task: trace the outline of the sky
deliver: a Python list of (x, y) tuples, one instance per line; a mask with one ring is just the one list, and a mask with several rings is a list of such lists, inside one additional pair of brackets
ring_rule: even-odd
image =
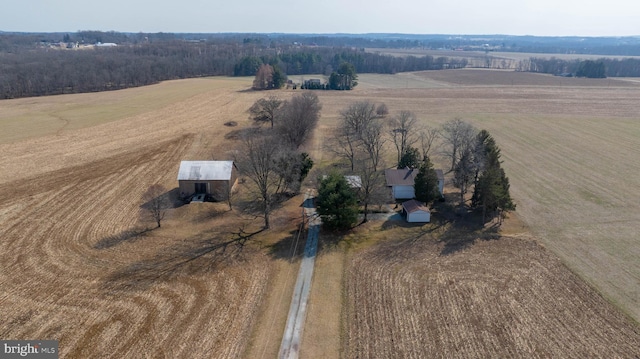
[(429, 0), (175, 0), (0, 0), (0, 31), (25, 32), (75, 32), (81, 30), (93, 30), (127, 32), (219, 33), (227, 32), (248, 33), (354, 33), (457, 34), (473, 35), (489, 34), (551, 36), (640, 36), (640, 1), (632, 0)]

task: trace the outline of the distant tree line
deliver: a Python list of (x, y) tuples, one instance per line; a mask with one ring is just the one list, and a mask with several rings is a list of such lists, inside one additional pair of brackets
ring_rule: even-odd
[[(110, 48), (76, 49), (70, 50), (64, 49), (21, 47), (5, 52), (0, 52), (0, 98), (14, 98), (72, 93), (95, 92), (147, 85), (166, 80), (221, 75), (254, 76), (261, 65), (269, 65), (286, 75), (330, 73), (337, 72), (342, 62), (352, 63), (358, 73), (392, 73), (406, 71), (430, 70), (465, 66), (467, 61), (442, 58), (435, 59), (430, 56), (404, 58), (368, 53), (362, 50), (342, 48), (300, 48), (288, 45), (277, 49), (252, 43), (170, 40), (146, 40)], [(94, 35), (91, 39), (111, 39)]]
[(240, 59), (234, 68), (233, 76), (253, 76), (262, 64), (268, 64), (279, 68), (288, 75), (323, 74), (329, 76), (340, 68), (343, 63), (349, 63), (353, 65), (357, 73), (378, 73), (391, 74), (399, 72), (403, 72), (457, 68), (465, 68), (468, 60), (443, 57), (424, 56), (420, 57), (413, 56), (399, 57), (366, 52), (362, 49), (317, 47), (309, 48), (292, 48), (287, 52), (279, 54), (265, 54), (261, 56), (248, 56)]
[(553, 58), (531, 58), (520, 62), (516, 70), (523, 71), (552, 74), (556, 75), (565, 74), (570, 74), (574, 76), (595, 78), (614, 77), (640, 77), (640, 59), (632, 58), (619, 59), (603, 58), (596, 60), (564, 60), (552, 57)]

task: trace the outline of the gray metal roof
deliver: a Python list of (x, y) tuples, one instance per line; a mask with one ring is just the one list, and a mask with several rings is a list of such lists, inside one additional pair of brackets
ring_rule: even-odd
[(413, 199), (402, 203), (403, 208), (404, 208), (407, 213), (412, 213), (416, 211), (419, 211), (430, 212), (428, 208), (423, 203)]
[(200, 181), (221, 180), (230, 180), (232, 175), (233, 161), (181, 161), (177, 179), (180, 180)]
[(393, 186), (404, 185), (413, 186), (415, 178), (418, 172), (418, 169), (385, 169), (385, 175), (387, 186)]

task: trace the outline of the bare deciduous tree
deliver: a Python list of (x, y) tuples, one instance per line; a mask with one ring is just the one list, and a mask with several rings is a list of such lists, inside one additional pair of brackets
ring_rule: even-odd
[(275, 128), (279, 135), (287, 142), (297, 149), (310, 138), (316, 126), (319, 119), (322, 106), (316, 94), (312, 92), (305, 92), (300, 95), (294, 96), (291, 100), (284, 103), (276, 115), (277, 121)]
[(376, 108), (374, 104), (368, 101), (360, 101), (349, 106), (341, 112), (340, 123), (335, 133), (333, 140), (328, 142), (329, 149), (340, 156), (349, 160), (352, 172), (355, 168), (355, 163), (359, 158), (361, 153), (370, 158), (376, 170), (383, 148), (385, 140), (383, 134), (383, 129), (382, 125), (379, 121), (380, 116), (376, 112)]
[(241, 173), (247, 176), (254, 185), (262, 206), (264, 221), (264, 228), (268, 229), (270, 225), (269, 219), (273, 197), (279, 192), (280, 188), (277, 172), (275, 166), (275, 160), (279, 154), (280, 150), (279, 141), (275, 138), (271, 136), (263, 136), (259, 137), (248, 137), (244, 139), (244, 145), (239, 152), (235, 161)]
[(378, 105), (376, 109), (376, 114), (377, 116), (382, 118), (387, 116), (389, 113), (389, 111), (387, 105), (384, 103), (382, 103)]
[(170, 204), (166, 194), (167, 190), (165, 187), (159, 184), (154, 184), (149, 187), (142, 197), (143, 203), (142, 207), (150, 218), (157, 223), (157, 228), (161, 228), (161, 222), (164, 218), (167, 209), (169, 208)]
[(387, 198), (384, 189), (384, 179), (383, 172), (376, 170), (371, 160), (366, 158), (357, 162), (355, 172), (360, 176), (361, 184), (360, 182), (359, 197), (360, 203), (363, 207), (364, 215), (363, 223), (368, 221), (368, 208), (370, 204), (381, 203)]
[(273, 67), (267, 64), (263, 64), (258, 68), (253, 84), (253, 89), (260, 90), (264, 90), (270, 88), (271, 84), (273, 80), (273, 76), (274, 72)]
[(473, 146), (476, 134), (476, 131), (472, 125), (458, 118), (456, 118), (445, 123), (442, 128), (441, 135), (443, 142), (443, 156), (450, 159), (451, 163), (450, 171), (454, 171), (457, 163), (467, 148), (471, 148)]
[(272, 129), (274, 126), (274, 119), (279, 108), (280, 108), (284, 101), (275, 96), (270, 96), (266, 98), (262, 98), (258, 100), (250, 107), (248, 111), (251, 119), (259, 123), (262, 122), (270, 122)]
[(399, 163), (402, 156), (408, 148), (414, 145), (418, 140), (417, 134), (418, 126), (418, 122), (415, 114), (409, 111), (401, 111), (399, 115), (393, 118), (391, 122), (390, 122), (392, 138), (397, 151), (397, 162)]
[(426, 127), (419, 132), (419, 136), (420, 148), (423, 160), (430, 157), (432, 151), (436, 145), (436, 141), (439, 137), (440, 133), (439, 129), (430, 127)]

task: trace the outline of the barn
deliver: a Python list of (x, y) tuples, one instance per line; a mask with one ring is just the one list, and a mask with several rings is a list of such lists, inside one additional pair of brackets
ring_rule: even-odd
[(193, 195), (201, 194), (209, 196), (217, 200), (224, 200), (228, 198), (229, 194), (235, 188), (237, 181), (237, 169), (233, 161), (181, 161), (178, 174), (179, 190), (183, 197), (190, 197)]
[(385, 177), (387, 186), (391, 188), (391, 192), (394, 199), (411, 199), (415, 197), (414, 181), (418, 171), (417, 169), (412, 169), (407, 168), (403, 169), (385, 169)]
[(410, 200), (402, 203), (403, 211), (406, 216), (407, 222), (414, 223), (425, 223), (430, 222), (430, 212), (428, 208), (421, 202), (414, 200)]

